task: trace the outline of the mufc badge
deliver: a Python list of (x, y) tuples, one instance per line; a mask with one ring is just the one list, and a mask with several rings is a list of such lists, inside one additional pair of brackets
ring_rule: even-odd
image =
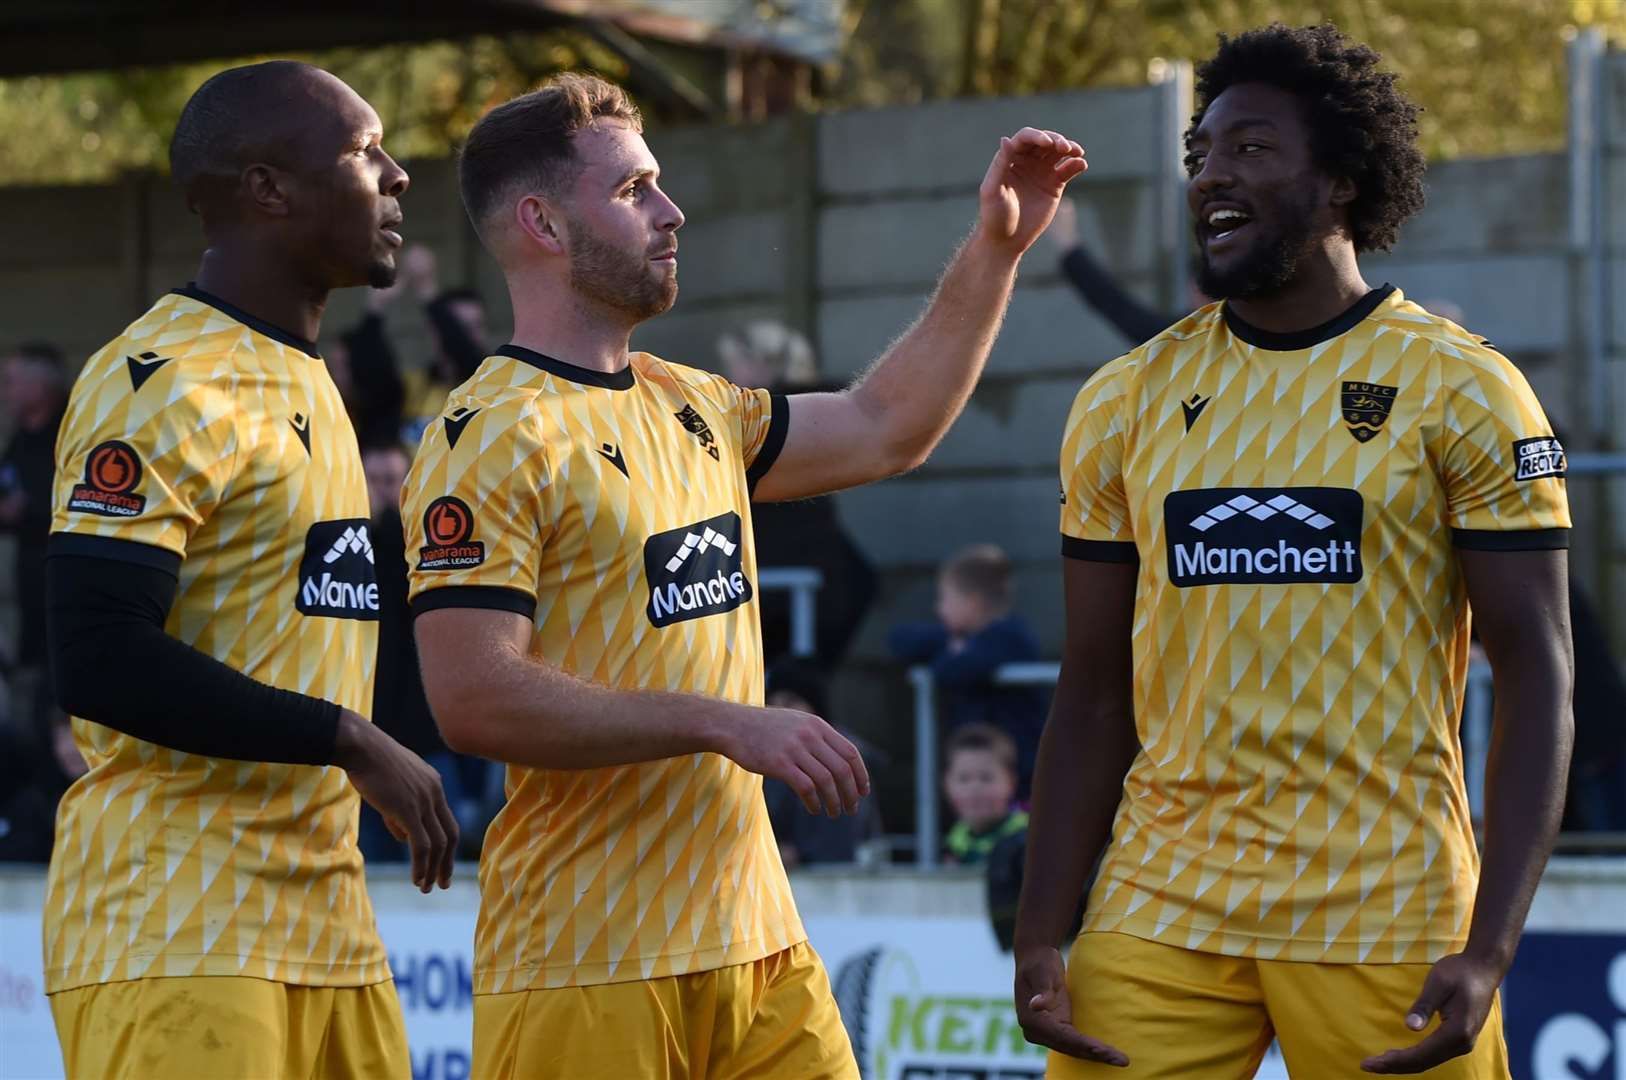
[(1365, 443), (1375, 437), (1389, 417), (1398, 391), (1397, 387), (1354, 381), (1343, 381), (1341, 393), (1341, 412), (1348, 431), (1358, 442)]

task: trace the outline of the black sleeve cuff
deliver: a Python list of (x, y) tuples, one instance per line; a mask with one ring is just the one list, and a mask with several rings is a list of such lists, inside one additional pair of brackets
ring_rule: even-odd
[(1561, 528), (1534, 530), (1467, 530), (1452, 528), (1454, 546), (1468, 550), (1497, 551), (1560, 550), (1569, 548), (1569, 529)]
[(768, 430), (761, 448), (746, 473), (748, 491), (753, 492), (756, 485), (774, 464), (782, 450), (788, 430), (788, 398), (780, 393), (771, 396), (771, 413)]
[(1134, 542), (1122, 541), (1099, 541), (1087, 540), (1064, 535), (1062, 539), (1062, 553), (1064, 557), (1086, 561), (1135, 564), (1139, 562), (1138, 548)]
[(59, 531), (51, 534), (48, 539), (47, 556), (74, 556), (98, 558), (135, 564), (164, 572), (177, 579), (183, 557), (167, 549), (131, 540)]
[(493, 586), (450, 585), (431, 589), (421, 593), (411, 602), (411, 612), (414, 618), (428, 611), (448, 608), (498, 610), (509, 611), (530, 620), (534, 618), (536, 603), (535, 598), (517, 589)]

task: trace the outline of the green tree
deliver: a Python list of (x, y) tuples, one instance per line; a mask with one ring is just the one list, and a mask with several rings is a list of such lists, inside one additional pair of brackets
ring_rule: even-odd
[(1142, 83), (1156, 63), (1179, 59), (1199, 61), (1214, 51), (1216, 36), (1278, 21), (1299, 25), (1329, 20), (1377, 49), (1401, 75), (1405, 89), (1425, 108), (1420, 135), (1432, 157), (1489, 156), (1556, 148), (1565, 140), (1564, 39), (1576, 27), (1601, 26), (1613, 37), (1626, 39), (1626, 0), (1144, 0), (848, 0), (846, 52), (829, 82), (829, 99), (837, 105), (881, 105), (960, 95), (1011, 95), (1080, 87)]
[[(225, 68), (261, 58), (236, 59), (120, 71), (0, 80), (0, 185), (104, 182), (125, 170), (166, 168), (168, 141), (185, 100), (207, 77)], [(626, 75), (621, 59), (581, 34), (561, 33), (345, 50), (292, 55), (335, 72), (375, 105), (384, 120), (388, 147), (398, 157), (444, 156), (458, 144), (481, 113), (560, 70), (587, 66), (615, 79)]]

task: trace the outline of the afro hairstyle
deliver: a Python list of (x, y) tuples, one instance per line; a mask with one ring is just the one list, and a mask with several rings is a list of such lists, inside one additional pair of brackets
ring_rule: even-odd
[(1357, 189), (1355, 199), (1346, 207), (1356, 252), (1390, 249), (1397, 238), (1401, 224), (1423, 207), (1425, 162), (1417, 146), (1417, 119), (1420, 109), (1396, 87), (1397, 75), (1379, 69), (1380, 55), (1367, 46), (1351, 40), (1330, 23), (1293, 29), (1278, 23), (1232, 37), (1221, 33), (1217, 54), (1197, 68), (1196, 112), (1184, 138), (1188, 144), (1208, 108), (1227, 88), (1248, 82), (1274, 86), (1298, 97), (1305, 110), (1313, 160), (1327, 174), (1349, 179)]

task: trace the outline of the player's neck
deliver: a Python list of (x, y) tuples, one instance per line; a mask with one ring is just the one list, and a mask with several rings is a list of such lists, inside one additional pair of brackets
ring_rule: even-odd
[(630, 335), (636, 324), (592, 306), (582, 304), (564, 287), (521, 290), (511, 284), (511, 297), (514, 314), (513, 344), (588, 370), (614, 373), (623, 370), (629, 362)]
[(228, 242), (211, 244), (204, 254), (195, 279), (198, 288), (298, 338), (312, 342), (319, 339), (321, 321), (328, 295), (325, 290), (314, 290), (301, 282), (278, 260), (263, 253), (240, 250)]
[(1370, 287), (1363, 278), (1352, 246), (1345, 242), (1316, 249), (1302, 260), (1292, 281), (1282, 289), (1267, 296), (1229, 299), (1227, 305), (1235, 315), (1251, 326), (1273, 333), (1289, 334), (1318, 327), (1334, 319), (1357, 303), (1370, 292)]

